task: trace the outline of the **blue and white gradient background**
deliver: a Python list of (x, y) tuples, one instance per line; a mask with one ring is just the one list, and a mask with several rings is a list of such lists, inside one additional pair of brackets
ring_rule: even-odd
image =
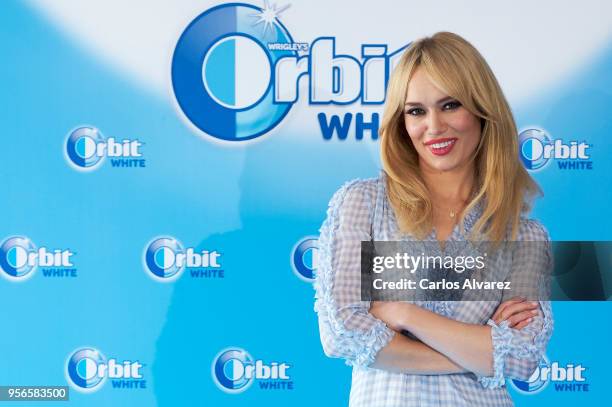
[[(110, 357), (142, 361), (147, 390), (114, 389), (109, 384), (89, 395), (72, 391), (70, 404), (86, 406), (265, 405), (347, 405), (351, 371), (340, 361), (324, 357), (319, 341), (311, 287), (295, 276), (287, 259), (294, 244), (304, 236), (316, 234), (332, 193), (346, 180), (378, 174), (378, 143), (370, 140), (323, 141), (316, 117), (317, 113), (381, 112), (380, 106), (310, 106), (303, 94), (279, 126), (255, 141), (235, 146), (217, 143), (188, 124), (174, 100), (170, 78), (171, 56), (180, 34), (194, 17), (218, 3), (198, 0), (178, 1), (6, 1), (0, 3), (0, 133), (0, 178), (4, 193), (0, 203), (0, 238), (23, 234), (42, 246), (73, 249), (78, 278), (44, 278), (40, 272), (21, 284), (0, 279), (0, 316), (5, 332), (0, 337), (0, 385), (65, 385), (65, 360), (74, 349), (91, 345)], [(610, 216), (612, 168), (612, 5), (604, 1), (585, 0), (578, 4), (569, 1), (503, 2), (474, 1), (468, 6), (451, 1), (433, 3), (380, 1), (373, 7), (367, 1), (295, 1), (281, 18), (295, 41), (309, 43), (319, 36), (335, 36), (340, 52), (358, 56), (362, 43), (387, 43), (392, 51), (416, 38), (442, 29), (457, 32), (473, 42), (490, 62), (508, 96), (520, 128), (543, 127), (555, 138), (589, 140), (594, 170), (559, 171), (553, 164), (533, 174), (547, 195), (535, 207), (534, 216), (542, 220), (555, 240), (612, 240)], [(602, 405), (609, 397), (612, 331), (610, 303), (555, 303), (556, 329), (547, 353), (550, 360), (585, 365), (589, 392), (556, 392), (551, 384), (536, 396), (513, 395), (518, 406)], [(142, 248), (155, 236), (172, 235), (189, 246), (221, 252), (225, 279), (195, 279), (185, 275), (169, 285), (156, 282), (142, 271)], [(215, 386), (209, 370), (215, 354), (230, 346), (242, 347), (257, 359), (289, 362), (294, 390), (261, 391), (254, 386), (241, 394), (225, 394)], [(62, 153), (66, 134), (79, 125), (94, 125), (107, 136), (143, 140), (147, 168), (113, 169), (108, 162), (86, 174), (68, 166)]]

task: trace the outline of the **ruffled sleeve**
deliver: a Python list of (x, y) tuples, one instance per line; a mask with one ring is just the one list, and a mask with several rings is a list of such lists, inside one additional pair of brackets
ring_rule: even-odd
[[(499, 387), (504, 385), (506, 378), (510, 378), (527, 381), (538, 366), (544, 354), (553, 330), (552, 308), (550, 301), (539, 301), (540, 312), (527, 326), (520, 330), (514, 329), (509, 327), (506, 320), (497, 325), (491, 318), (488, 323), (491, 327), (491, 332), (493, 347), (493, 376), (478, 378), (484, 387)], [(545, 287), (553, 266), (550, 239), (548, 233), (540, 223), (532, 220), (525, 220), (521, 222), (519, 233), (520, 248), (515, 250), (513, 257), (512, 268), (508, 277), (513, 283), (529, 282), (533, 287)], [(540, 242), (531, 244), (524, 242)], [(502, 301), (509, 299), (504, 297)]]
[(373, 208), (375, 197), (376, 185), (374, 180), (358, 181), (348, 183), (335, 193), (330, 202), (326, 218), (320, 230), (319, 245), (319, 261), (315, 277), (315, 310), (318, 314), (320, 335), (324, 351), (329, 357), (344, 358), (349, 365), (368, 366), (374, 361), (377, 353), (390, 342), (395, 333), (383, 322), (368, 313), (370, 302), (361, 300), (361, 278), (360, 271), (361, 241), (370, 241)]

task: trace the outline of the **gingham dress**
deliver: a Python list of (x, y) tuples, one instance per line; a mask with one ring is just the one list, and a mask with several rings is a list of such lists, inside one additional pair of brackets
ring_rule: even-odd
[[(315, 310), (318, 314), (320, 335), (324, 351), (330, 357), (342, 358), (353, 367), (349, 406), (353, 407), (458, 406), (509, 406), (514, 405), (505, 386), (505, 378), (528, 379), (539, 363), (552, 332), (553, 324), (550, 302), (540, 301), (541, 313), (526, 327), (521, 330), (510, 329), (504, 321), (497, 326), (490, 318), (499, 304), (509, 298), (500, 297), (498, 301), (420, 301), (416, 304), (431, 311), (462, 322), (491, 326), (494, 355), (494, 372), (492, 377), (481, 377), (472, 373), (433, 375), (403, 374), (368, 367), (382, 348), (386, 346), (396, 333), (368, 312), (370, 304), (360, 299), (360, 241), (415, 240), (409, 236), (400, 233), (394, 213), (386, 194), (385, 173), (378, 178), (349, 182), (336, 192), (330, 202), (327, 217), (320, 230), (319, 247), (319, 262), (315, 282)], [(508, 256), (512, 260), (507, 264), (510, 279), (514, 274), (529, 278), (531, 271), (551, 270), (552, 266), (550, 243), (545, 243), (536, 251), (520, 256)], [(521, 221), (517, 241), (550, 241), (546, 230), (536, 221), (525, 219)], [(469, 231), (481, 213), (481, 207), (477, 207), (464, 217), (465, 230)], [(459, 227), (455, 227), (448, 241), (466, 240)], [(433, 232), (427, 240), (435, 240)]]

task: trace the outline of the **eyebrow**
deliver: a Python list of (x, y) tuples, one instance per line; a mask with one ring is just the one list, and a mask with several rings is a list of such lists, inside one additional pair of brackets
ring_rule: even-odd
[[(453, 101), (456, 100), (456, 99), (450, 96), (447, 96), (437, 101), (436, 104), (442, 104), (449, 101)], [(422, 103), (416, 102), (411, 102), (409, 101), (405, 103), (405, 106), (422, 106)]]

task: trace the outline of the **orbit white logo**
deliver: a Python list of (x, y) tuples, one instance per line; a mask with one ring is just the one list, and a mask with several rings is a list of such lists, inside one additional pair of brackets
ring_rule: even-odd
[(550, 363), (548, 359), (544, 356), (536, 369), (528, 380), (524, 381), (513, 379), (510, 382), (515, 390), (523, 394), (537, 394), (546, 388), (551, 383), (553, 383), (555, 391), (573, 392), (584, 391), (589, 391), (589, 385), (586, 381), (585, 373), (587, 369), (582, 364), (574, 363), (570, 363), (563, 365), (557, 361)]
[(191, 277), (224, 277), (224, 272), (221, 268), (221, 254), (215, 250), (211, 251), (207, 250), (198, 250), (192, 247), (185, 248), (183, 244), (175, 238), (171, 236), (160, 236), (155, 238), (146, 245), (143, 255), (143, 265), (148, 274), (157, 281), (164, 282), (170, 282), (175, 280), (182, 274), (185, 269), (191, 269)]
[[(345, 105), (359, 102), (363, 105), (379, 105), (384, 103), (387, 83), (391, 72), (406, 46), (389, 53), (387, 44), (362, 44), (360, 57), (340, 53), (335, 37), (318, 37), (311, 44), (295, 42), (279, 17), (288, 6), (278, 7), (265, 1), (263, 7), (242, 3), (229, 3), (214, 7), (197, 16), (186, 28), (178, 40), (172, 60), (172, 85), (177, 103), (189, 122), (206, 134), (218, 140), (234, 142), (251, 140), (268, 133), (282, 121), (299, 97), (299, 83), (301, 78), (308, 79), (308, 99), (310, 105)], [(341, 140), (346, 139), (350, 125), (354, 123), (355, 139), (362, 140), (366, 131), (370, 131), (372, 139), (378, 139), (378, 113), (373, 113), (369, 119), (362, 113), (348, 113), (342, 117), (321, 112), (317, 115), (323, 138), (329, 141), (335, 133)]]
[(105, 158), (109, 157), (112, 167), (121, 168), (134, 168), (146, 166), (146, 161), (142, 156), (141, 149), (143, 145), (142, 141), (129, 139), (117, 140), (113, 137), (105, 138), (97, 128), (89, 126), (83, 126), (75, 129), (70, 132), (66, 140), (65, 149), (65, 158), (72, 167), (80, 171), (89, 171), (98, 168)]
[(27, 236), (12, 236), (5, 239), (0, 245), (0, 270), (2, 275), (12, 281), (22, 281), (32, 276), (37, 267), (42, 267), (44, 272), (45, 276), (63, 275), (67, 273), (72, 276), (76, 276), (76, 269), (67, 269), (73, 267), (72, 258), (75, 253), (68, 249), (50, 249), (46, 247), (37, 247)]
[(256, 360), (244, 349), (233, 347), (221, 351), (214, 359), (211, 368), (212, 378), (219, 389), (225, 392), (234, 394), (243, 392), (252, 385), (256, 379), (259, 383), (259, 388), (263, 390), (272, 389), (276, 389), (293, 390), (293, 384), (287, 370), (292, 366), (284, 362), (272, 362), (266, 363), (262, 360)]
[(528, 170), (538, 170), (546, 166), (550, 160), (557, 160), (559, 169), (592, 169), (592, 162), (588, 161), (591, 158), (587, 151), (593, 146), (585, 142), (571, 141), (568, 144), (559, 139), (552, 139), (544, 129), (530, 128), (519, 133), (519, 145), (520, 157), (523, 164)]
[(67, 360), (65, 374), (70, 385), (77, 391), (86, 393), (99, 390), (107, 379), (111, 379), (113, 388), (146, 388), (146, 380), (144, 380), (142, 372), (143, 364), (138, 361), (132, 361), (128, 360), (120, 361), (114, 358), (107, 359), (99, 350), (91, 347), (84, 347), (74, 351)]
[(313, 282), (315, 277), (315, 273), (318, 266), (318, 237), (305, 237), (296, 244), (291, 252), (290, 263), (295, 274), (302, 280), (306, 282)]

